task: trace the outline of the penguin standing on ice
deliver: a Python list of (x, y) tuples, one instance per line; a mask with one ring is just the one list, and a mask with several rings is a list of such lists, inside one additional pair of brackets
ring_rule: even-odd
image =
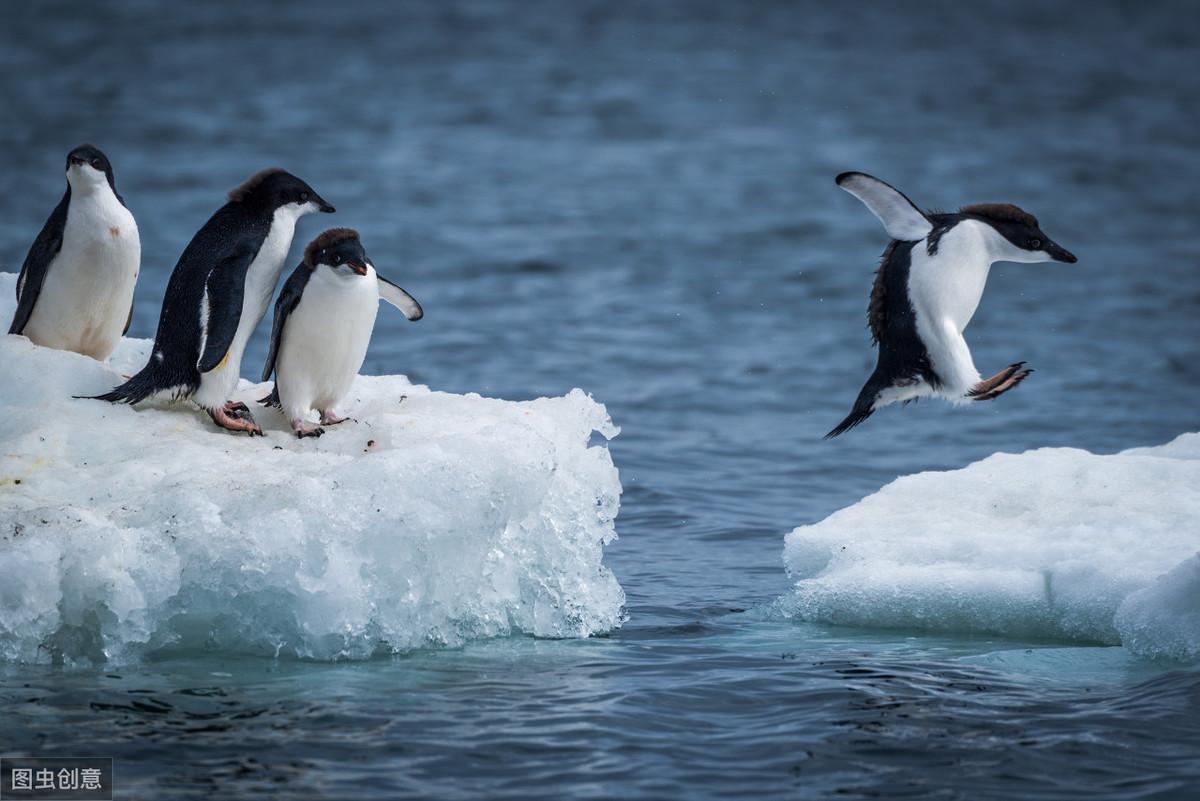
[(357, 231), (340, 227), (322, 233), (306, 247), (303, 261), (288, 279), (276, 303), (270, 350), (262, 377), (266, 382), (274, 371), (277, 380), (271, 394), (259, 403), (281, 408), (299, 438), (322, 435), (325, 429), (309, 425), (305, 419), (313, 409), (320, 411), (320, 426), (344, 422), (335, 409), (347, 394), (364, 361), (381, 298), (392, 304), (413, 322), (424, 316), (420, 305), (405, 290), (377, 274), (360, 241)]
[(130, 380), (97, 399), (134, 404), (156, 393), (171, 392), (175, 399), (190, 398), (207, 411), (215, 423), (225, 429), (263, 435), (245, 404), (229, 400), (239, 378), (241, 358), (247, 342), (265, 313), (290, 248), (297, 220), (308, 213), (335, 211), (307, 183), (279, 168), (259, 172), (229, 194), (228, 200), (195, 235), (179, 259), (167, 286), (151, 356), (146, 366)]
[(38, 345), (80, 353), (102, 361), (107, 358), (129, 326), (132, 315), (133, 294), (140, 266), (140, 237), (134, 217), (116, 192), (113, 169), (107, 157), (97, 148), (86, 143), (69, 152), (66, 163), (67, 190), (36, 238), (22, 266), (17, 285), (18, 306), (8, 333), (24, 335)]
[(1020, 361), (984, 381), (975, 367), (963, 333), (979, 304), (991, 264), (998, 261), (1033, 263), (1052, 261), (1074, 263), (1078, 260), (1041, 231), (1036, 217), (1011, 204), (990, 203), (965, 206), (956, 213), (921, 212), (902, 192), (871, 176), (854, 171), (838, 175), (836, 184), (862, 201), (881, 221), (892, 240), (884, 252), (871, 295), (868, 314), (871, 334), (879, 349), (877, 366), (861, 391), (850, 414), (825, 436), (832, 438), (863, 422), (875, 411), (892, 403), (936, 396), (954, 402), (991, 400), (1013, 388), (1031, 373)]

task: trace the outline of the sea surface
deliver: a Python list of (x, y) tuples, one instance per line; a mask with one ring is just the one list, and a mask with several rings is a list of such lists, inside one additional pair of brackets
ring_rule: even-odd
[[(231, 188), (260, 167), (279, 164), (305, 177), (339, 212), (300, 222), (298, 241), (333, 223), (357, 227), (379, 270), (416, 295), (427, 315), (417, 326), (383, 308), (364, 373), (403, 373), (436, 389), (523, 400), (582, 387), (605, 405), (623, 432), (609, 445), (625, 491), (607, 561), (628, 594), (627, 622), (610, 636), (570, 642), (512, 638), (355, 663), (311, 663), (208, 653), (108, 670), (0, 667), (0, 754), (114, 756), (119, 799), (675, 798), (1180, 799), (1200, 797), (1200, 674), (1193, 666), (1139, 661), (1120, 648), (819, 626), (773, 618), (769, 604), (790, 589), (781, 559), (784, 533), (856, 502), (903, 473), (959, 467), (995, 452), (1063, 445), (1107, 453), (1200, 429), (1200, 157), (1200, 16), (1192, 3), (1035, 3), (512, 2), (8, 3), (0, 36), (0, 270), (14, 272), (61, 191), (64, 153), (84, 140), (104, 148), (141, 230), (144, 257), (131, 336), (152, 337), (166, 280), (182, 248)], [(1037, 372), (998, 402), (963, 410), (932, 402), (888, 409), (832, 443), (820, 438), (844, 416), (874, 362), (864, 315), (873, 272), (887, 239), (875, 219), (832, 181), (849, 168), (877, 174), (928, 208), (1007, 200), (1035, 213), (1047, 233), (1079, 256), (1079, 264), (996, 265), (968, 338), (984, 375), (1023, 359)], [(248, 378), (266, 356), (267, 324), (247, 349)]]

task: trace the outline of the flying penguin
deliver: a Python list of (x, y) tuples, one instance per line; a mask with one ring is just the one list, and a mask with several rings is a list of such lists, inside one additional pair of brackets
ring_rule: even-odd
[(965, 206), (956, 213), (922, 212), (902, 193), (881, 180), (860, 172), (845, 172), (836, 178), (837, 185), (862, 201), (881, 222), (892, 239), (883, 254), (870, 297), (868, 320), (874, 343), (878, 345), (877, 365), (860, 392), (850, 414), (824, 437), (828, 440), (860, 424), (877, 410), (892, 403), (936, 396), (954, 402), (991, 400), (1012, 389), (1032, 372), (1019, 361), (984, 381), (975, 367), (963, 333), (979, 304), (991, 264), (998, 261), (1032, 263), (1054, 261), (1074, 264), (1078, 259), (1041, 232), (1037, 218), (1012, 204), (988, 203)]
[(259, 403), (281, 408), (299, 438), (322, 435), (325, 429), (309, 425), (305, 419), (313, 409), (319, 411), (321, 427), (346, 421), (335, 411), (348, 392), (364, 361), (381, 298), (396, 307), (412, 322), (421, 319), (424, 313), (415, 299), (399, 286), (378, 275), (355, 230), (337, 227), (321, 234), (306, 246), (303, 260), (285, 283), (275, 307), (270, 350), (263, 373), (263, 381), (269, 380), (274, 371), (276, 380), (272, 393)]
[(159, 393), (170, 393), (175, 400), (190, 398), (208, 413), (217, 426), (254, 435), (263, 435), (245, 404), (229, 400), (239, 378), (241, 360), (246, 343), (264, 315), (277, 284), (299, 217), (315, 212), (332, 213), (335, 209), (302, 180), (284, 170), (273, 168), (259, 172), (229, 193), (228, 200), (192, 238), (174, 269), (166, 289), (154, 344), (148, 364), (128, 381), (97, 399), (132, 404)]
[(108, 358), (129, 326), (132, 316), (133, 296), (140, 265), (140, 240), (136, 221), (116, 191), (112, 166), (105, 154), (93, 145), (84, 144), (69, 152), (66, 162), (67, 189), (35, 240), (24, 261), (17, 283), (17, 308), (8, 333), (26, 336), (37, 345), (76, 352), (101, 360)]

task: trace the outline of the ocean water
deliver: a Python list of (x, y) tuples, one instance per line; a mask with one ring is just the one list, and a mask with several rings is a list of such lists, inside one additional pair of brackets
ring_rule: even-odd
[[(120, 798), (823, 798), (1193, 798), (1200, 783), (1200, 674), (1185, 665), (1141, 661), (1119, 648), (803, 624), (773, 617), (770, 604), (790, 589), (781, 558), (784, 533), (852, 504), (898, 476), (1049, 445), (1112, 452), (1200, 429), (1200, 291), (1195, 208), (1200, 207), (1198, 19), (1189, 3), (872, 3), (850, 6), (774, 3), (310, 3), (94, 4), (52, 2), (6, 9), (0, 37), (1, 270), (13, 272), (61, 191), (62, 158), (75, 143), (93, 141), (107, 151), (142, 234), (143, 264), (131, 336), (152, 337), (166, 280), (183, 246), (232, 186), (260, 167), (279, 164), (306, 178), (339, 212), (300, 223), (301, 241), (330, 223), (357, 227), (381, 272), (407, 287), (428, 312), (417, 326), (383, 309), (364, 372), (405, 374), (436, 389), (520, 399), (584, 389), (604, 403), (623, 432), (609, 446), (623, 485), (618, 539), (605, 555), (628, 597), (626, 623), (608, 636), (584, 640), (499, 639), (360, 662), (328, 664), (201, 653), (100, 670), (0, 667), (0, 754), (114, 756)], [(1019, 389), (980, 409), (928, 403), (886, 410), (833, 443), (819, 438), (845, 414), (874, 361), (864, 321), (867, 293), (885, 238), (876, 220), (831, 181), (847, 168), (878, 174), (929, 208), (992, 200), (1019, 203), (1080, 263), (996, 266), (968, 339), (984, 374), (1021, 359), (1037, 371)], [(244, 372), (251, 376), (267, 351), (265, 325), (249, 346)]]

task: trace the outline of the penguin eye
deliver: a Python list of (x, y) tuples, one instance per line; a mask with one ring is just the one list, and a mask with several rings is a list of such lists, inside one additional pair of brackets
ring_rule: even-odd
[(333, 263), (336, 264), (340, 264), (342, 260), (342, 259), (341, 255), (334, 255), (333, 259)]
[(1029, 249), (1034, 250), (1039, 249), (1043, 244), (1041, 240), (1037, 238), (1033, 238), (1028, 242)]
[(303, 203), (309, 200), (309, 192), (300, 192), (300, 201)]
[(92, 167), (99, 170), (101, 167), (100, 158), (92, 158), (90, 162)]

